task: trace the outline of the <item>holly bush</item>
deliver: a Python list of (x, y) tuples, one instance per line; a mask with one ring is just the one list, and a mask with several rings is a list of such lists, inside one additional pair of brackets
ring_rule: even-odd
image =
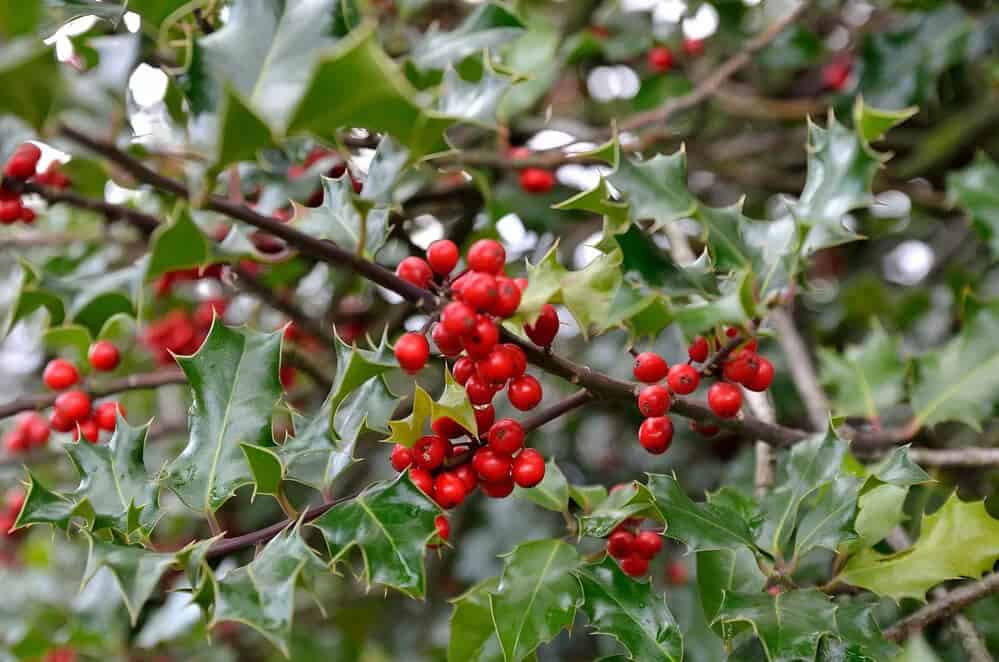
[(0, 660), (344, 660), (987, 661), (999, 650), (999, 513), (995, 504), (999, 386), (999, 17), (992, 2), (893, 2), (281, 0), (20, 0), (0, 4), (0, 567)]

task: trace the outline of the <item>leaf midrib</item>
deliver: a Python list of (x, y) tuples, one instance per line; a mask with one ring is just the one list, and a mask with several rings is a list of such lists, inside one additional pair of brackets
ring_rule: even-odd
[(991, 368), (999, 361), (999, 353), (994, 353), (987, 361), (980, 363), (976, 367), (965, 373), (963, 377), (952, 383), (946, 388), (935, 398), (930, 401), (925, 408), (916, 414), (915, 420), (920, 426), (929, 418), (931, 414), (945, 402), (951, 398), (953, 394), (963, 389), (965, 385), (974, 379), (978, 374)]
[[(513, 643), (512, 651), (515, 656), (527, 620), (527, 616), (530, 612), (541, 586), (543, 580), (547, 575), (550, 567), (559, 549), (559, 545), (553, 545), (551, 552), (540, 574), (532, 592), (523, 616), (518, 627), (517, 634)], [(504, 650), (504, 657), (506, 655)]]
[(217, 437), (212, 464), (206, 483), (205, 500), (205, 506), (213, 512), (211, 504), (211, 492), (217, 476), (218, 467), (232, 406), (235, 391), (239, 380), (239, 376), (247, 353), (246, 348), (246, 339), (241, 337), (242, 343), (240, 356), (232, 381), (232, 387), (229, 391), (225, 411)]

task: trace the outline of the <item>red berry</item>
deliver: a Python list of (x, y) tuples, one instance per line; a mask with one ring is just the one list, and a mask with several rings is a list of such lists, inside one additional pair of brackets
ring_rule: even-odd
[(78, 429), (74, 433), (74, 440), (79, 441), (81, 436), (91, 444), (95, 444), (99, 441), (100, 429), (95, 419), (91, 417), (78, 422)]
[(503, 498), (509, 495), (514, 490), (514, 483), (511, 478), (507, 477), (501, 480), (493, 482), (485, 482), (479, 483), (484, 494), (492, 498)]
[(749, 382), (755, 377), (759, 367), (759, 363), (757, 355), (750, 352), (741, 351), (724, 363), (723, 370), (723, 375), (727, 380), (743, 384)]
[(623, 572), (632, 577), (640, 577), (645, 575), (648, 571), (649, 561), (637, 555), (632, 555), (620, 561), (620, 566)]
[(446, 516), (442, 515), (435, 516), (435, 524), (436, 534), (441, 541), (446, 541), (449, 539), (450, 531), (449, 521)]
[(425, 288), (429, 284), (433, 277), (433, 273), (429, 264), (424, 260), (415, 256), (411, 256), (402, 260), (398, 265), (396, 269), (396, 275), (403, 280), (418, 287)]
[(672, 52), (666, 47), (661, 46), (650, 49), (647, 55), (648, 66), (655, 72), (662, 73), (669, 71), (673, 63), (673, 59)]
[(514, 358), (501, 346), (496, 346), (490, 354), (476, 363), (478, 375), (489, 384), (501, 387), (512, 377), (515, 369)]
[(64, 433), (74, 430), (75, 426), (75, 422), (66, 418), (57, 411), (53, 411), (49, 421), (50, 428), (56, 431)]
[(22, 206), (21, 214), (19, 219), (24, 223), (30, 225), (36, 220), (36, 214), (31, 208)]
[(413, 461), (416, 466), (423, 469), (432, 470), (437, 468), (441, 465), (448, 454), (450, 443), (443, 437), (436, 435), (426, 435), (417, 440), (413, 447)]
[(515, 483), (522, 488), (530, 488), (535, 486), (543, 480), (545, 473), (545, 462), (543, 456), (537, 451), (533, 449), (525, 449), (516, 456), (513, 462), (511, 475)]
[(513, 278), (513, 281), (521, 291), (522, 293), (528, 288), (529, 282), (527, 278), (523, 277)]
[(473, 272), (469, 271), (465, 271), (455, 278), (451, 283), (450, 288), (454, 298), (460, 301), (462, 298), (464, 289), (468, 282)]
[(441, 315), (441, 323), (445, 330), (450, 334), (459, 337), (473, 330), (476, 323), (476, 315), (474, 309), (470, 306), (464, 303), (458, 302), (453, 302), (446, 305), (443, 309)]
[(11, 454), (17, 454), (27, 451), (29, 447), (29, 441), (25, 432), (18, 429), (11, 429), (4, 437), (3, 444), (6, 451)]
[(650, 383), (654, 383), (659, 381), (666, 377), (668, 370), (668, 364), (661, 356), (653, 352), (644, 352), (637, 355), (635, 358), (633, 370), (634, 377), (641, 382)]
[(675, 364), (668, 370), (667, 381), (670, 389), (675, 393), (681, 395), (686, 395), (695, 391), (698, 387), (700, 378), (697, 370), (688, 364)]
[(12, 200), (6, 200), (0, 201), (0, 223), (9, 225), (15, 223), (20, 219), (23, 208), (20, 198)]
[(490, 447), (484, 447), (477, 450), (473, 456), (472, 465), (474, 470), (485, 483), (496, 483), (506, 480), (510, 477), (511, 461), (509, 455), (498, 453)]
[(663, 545), (662, 538), (658, 533), (650, 530), (643, 530), (636, 536), (633, 548), (636, 554), (648, 560), (653, 559), (661, 550)]
[(17, 148), (13, 154), (8, 160), (3, 171), (4, 176), (19, 179), (26, 179), (34, 175), (41, 155), (41, 151), (36, 145), (29, 143), (24, 143)]
[(504, 267), (506, 259), (505, 249), (498, 241), (491, 239), (482, 239), (472, 244), (467, 253), (467, 260), (469, 268), (474, 271), (495, 274), (501, 273)]
[(120, 359), (120, 355), (118, 349), (112, 342), (105, 340), (94, 342), (90, 347), (88, 353), (88, 358), (91, 365), (96, 371), (105, 372), (112, 371), (118, 366)]
[(464, 385), (467, 383), (470, 377), (477, 373), (475, 363), (470, 357), (461, 357), (453, 365), (452, 373), (455, 379), (459, 384)]
[(758, 370), (752, 379), (744, 383), (745, 387), (756, 392), (761, 392), (769, 388), (772, 383), (774, 376), (774, 368), (772, 363), (764, 357), (758, 357)]
[(460, 437), (465, 434), (465, 430), (455, 421), (448, 417), (442, 417), (436, 419), (432, 422), (431, 427), (435, 434), (446, 439), (452, 439)]
[(31, 412), (20, 419), (18, 425), (24, 433), (28, 442), (31, 447), (40, 447), (45, 445), (48, 441), (50, 434), (50, 428), (48, 423), (38, 412)]
[(719, 427), (709, 424), (692, 420), (690, 422), (690, 429), (695, 432), (706, 438), (710, 438), (716, 435), (720, 431)]
[(559, 318), (556, 310), (551, 304), (546, 304), (542, 307), (538, 317), (534, 324), (525, 324), (524, 329), (527, 336), (537, 345), (543, 347), (549, 347), (557, 335), (559, 328)]
[(537, 379), (530, 375), (524, 375), (511, 381), (508, 386), (507, 395), (510, 402), (514, 407), (522, 411), (528, 411), (534, 408), (541, 402), (543, 394), (542, 388)]
[(474, 405), (486, 405), (491, 403), (495, 393), (494, 389), (477, 375), (473, 375), (465, 382), (465, 389), (470, 402)]
[(519, 377), (525, 373), (527, 365), (527, 360), (523, 350), (515, 344), (507, 343), (499, 347), (510, 356), (512, 362), (513, 370), (511, 374), (511, 378)]
[(118, 402), (112, 401), (102, 403), (96, 407), (95, 412), (94, 419), (100, 429), (110, 432), (114, 432), (117, 422), (117, 415), (120, 410), (122, 417), (126, 415), (125, 411)]
[(442, 355), (452, 357), (459, 355), (462, 350), (461, 340), (460, 336), (449, 333), (442, 323), (438, 323), (434, 325), (431, 336), (437, 348)]
[(653, 384), (645, 387), (640, 392), (638, 398), (638, 407), (643, 416), (650, 417), (658, 417), (663, 416), (668, 412), (671, 403), (669, 390), (665, 387), (657, 384)]
[(486, 316), (481, 315), (477, 318), (474, 328), (469, 332), (461, 336), (461, 343), (467, 353), (475, 359), (483, 359), (489, 355), (497, 345), (499, 338), (499, 331), (495, 322)]
[(495, 419), (495, 408), (491, 403), (484, 406), (474, 407), (477, 429), (480, 436), (486, 433), (493, 427)]
[(616, 530), (608, 537), (607, 546), (607, 551), (610, 556), (617, 559), (624, 559), (631, 555), (635, 537), (633, 533), (623, 530)]
[(674, 560), (669, 562), (666, 566), (666, 577), (669, 584), (674, 585), (683, 585), (687, 583), (688, 579), (688, 573), (686, 565), (683, 562)]
[(525, 192), (535, 194), (547, 193), (554, 187), (555, 181), (553, 173), (545, 169), (533, 167), (529, 167), (524, 169), (520, 174), (520, 183), (521, 187)]
[(849, 79), (852, 68), (852, 64), (848, 59), (831, 62), (824, 66), (822, 70), (822, 81), (826, 88), (836, 92), (843, 89)]
[(418, 372), (424, 367), (429, 357), (430, 350), (428, 341), (422, 334), (414, 332), (405, 333), (397, 342), (394, 350), (396, 358), (403, 370), (411, 374)]
[(83, 391), (76, 390), (63, 393), (56, 398), (54, 405), (55, 411), (63, 418), (74, 422), (78, 422), (85, 419), (89, 416), (91, 409), (91, 402), (89, 396)]
[(695, 39), (689, 38), (684, 40), (683, 47), (686, 54), (690, 57), (696, 57), (702, 55), (705, 49), (705, 42), (700, 39)]
[(400, 444), (395, 444), (392, 450), (390, 460), (393, 467), (397, 472), (401, 472), (410, 467), (413, 461), (413, 450)]
[(433, 271), (438, 275), (445, 276), (451, 273), (459, 260), (459, 250), (456, 244), (452, 241), (445, 239), (441, 239), (431, 243), (426, 252), (427, 262)]
[(428, 470), (416, 467), (409, 468), (409, 476), (411, 481), (416, 487), (429, 496), (433, 493), (434, 483), (434, 479)]
[(508, 153), (508, 157), (515, 160), (517, 159), (521, 159), (530, 157), (532, 153), (530, 148), (523, 146), (514, 146), (509, 149)]
[(520, 304), (522, 294), (520, 289), (513, 280), (504, 276), (497, 276), (496, 280), (497, 292), (497, 298), (490, 311), (493, 315), (503, 318), (508, 318), (515, 314)]
[(638, 436), (639, 442), (649, 453), (658, 455), (664, 453), (671, 445), (674, 430), (672, 422), (669, 417), (664, 416), (660, 417), (647, 418), (640, 427)]
[(434, 483), (434, 498), (441, 507), (448, 509), (455, 507), (463, 501), (466, 495), (466, 491), (465, 486), (461, 479), (450, 472), (444, 472), (437, 476)]
[(79, 379), (79, 374), (75, 366), (70, 362), (60, 358), (56, 358), (49, 362), (43, 372), (43, 381), (47, 387), (53, 390), (62, 390), (70, 387), (76, 384)]
[(461, 479), (465, 487), (466, 494), (471, 493), (478, 485), (479, 481), (476, 473), (471, 464), (466, 463), (458, 466), (451, 472), (460, 479)]
[(500, 453), (511, 454), (515, 453), (523, 447), (525, 433), (520, 423), (512, 419), (502, 419), (493, 425), (488, 434), (488, 443), (490, 448)]
[(737, 415), (742, 406), (742, 396), (739, 388), (732, 384), (727, 382), (717, 382), (708, 389), (707, 398), (708, 404), (710, 408), (715, 414), (721, 418), (731, 418)]
[(491, 274), (479, 272), (470, 272), (465, 281), (461, 290), (461, 297), (463, 301), (478, 311), (483, 312), (489, 311), (497, 301), (498, 291), (495, 277)]

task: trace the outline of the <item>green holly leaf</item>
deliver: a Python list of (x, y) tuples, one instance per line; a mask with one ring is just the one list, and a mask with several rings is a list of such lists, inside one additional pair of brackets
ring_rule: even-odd
[[(751, 550), (743, 546), (697, 552), (696, 580), (698, 593), (705, 618), (708, 623), (714, 622), (720, 610), (725, 594), (731, 592), (746, 594), (762, 592), (768, 580), (761, 571), (755, 555)], [(712, 626), (715, 632), (727, 640), (734, 637), (733, 626), (726, 626), (720, 623)]]
[(939, 510), (924, 517), (918, 538), (909, 549), (887, 555), (872, 549), (865, 549), (850, 559), (841, 575), (843, 581), (898, 600), (905, 597), (924, 600), (926, 591), (944, 581), (961, 577), (977, 578), (992, 568), (999, 556), (999, 523), (988, 514), (983, 501), (963, 502), (953, 493)]
[(200, 267), (208, 263), (211, 256), (211, 249), (207, 239), (192, 219), (188, 209), (181, 207), (174, 215), (169, 223), (160, 225), (154, 232), (150, 241), (150, 257), (146, 265), (145, 280), (150, 281), (172, 270)]
[(514, 491), (515, 496), (531, 501), (543, 508), (558, 512), (568, 512), (569, 486), (564, 475), (553, 458), (546, 462), (545, 475), (543, 479), (537, 486), (527, 489), (517, 486)]
[(43, 336), (43, 340), (46, 351), (53, 355), (59, 356), (75, 363), (80, 370), (84, 370), (90, 365), (87, 357), (89, 348), (93, 341), (92, 336), (87, 328), (77, 325), (64, 325), (46, 329)]
[(212, 181), (230, 164), (245, 161), (254, 161), (260, 151), (273, 146), (276, 142), (270, 127), (254, 111), (229, 84), (225, 84), (217, 116), (217, 127), (215, 131), (195, 134), (199, 137), (207, 136), (208, 149), (214, 156), (209, 165), (205, 177), (208, 182)]
[(291, 222), (297, 229), (318, 238), (331, 240), (345, 249), (367, 257), (373, 257), (384, 244), (388, 236), (388, 210), (384, 208), (371, 208), (355, 196), (349, 175), (345, 174), (338, 179), (322, 176), (323, 202), (318, 208), (309, 208), (294, 202), (295, 215)]
[(436, 403), (418, 384), (414, 385), (413, 407), (411, 413), (403, 419), (387, 422), (392, 434), (384, 441), (388, 443), (395, 443), (410, 447), (423, 435), (428, 420), (432, 421), (444, 417), (452, 419), (465, 429), (472, 432), (473, 436), (478, 434), (474, 410), (463, 387), (455, 381), (449, 370), (445, 366), (445, 387)]
[(491, 577), (480, 582), (458, 597), (453, 600), (453, 608), (450, 620), (450, 635), (447, 653), (447, 662), (504, 662), (504, 657), (497, 637), (490, 607), (490, 594), (496, 591), (499, 585), (499, 577)]
[(61, 80), (54, 51), (34, 37), (21, 37), (5, 44), (0, 50), (0, 115), (13, 115), (19, 117), (37, 130), (41, 130), (54, 108)]
[(677, 662), (683, 659), (683, 639), (678, 625), (667, 605), (663, 594), (654, 597), (650, 582), (638, 582), (624, 574), (616, 562), (608, 556), (600, 562), (583, 566), (575, 573), (582, 586), (584, 599), (582, 606), (595, 633), (611, 636), (618, 640), (628, 652), (628, 660), (658, 660)]
[(743, 545), (752, 550), (756, 549), (749, 523), (741, 513), (723, 503), (704, 502), (696, 503), (685, 494), (674, 476), (649, 474), (648, 486), (656, 505), (666, 521), (665, 536), (684, 542), (692, 552), (716, 549), (722, 549)]
[(338, 504), (312, 523), (324, 536), (334, 567), (356, 546), (361, 552), (366, 584), (375, 583), (395, 588), (412, 597), (422, 597), (425, 591), (424, 555), (427, 543), (436, 532), (434, 521), (440, 511), (410, 480), (406, 472), (390, 483), (376, 483), (353, 498)]
[(173, 553), (159, 553), (140, 546), (128, 546), (109, 543), (87, 535), (89, 553), (82, 583), (85, 587), (102, 568), (107, 568), (114, 576), (133, 627), (136, 623), (141, 609), (157, 589), (164, 574), (176, 564), (177, 555)]
[(302, 538), (300, 527), (295, 526), (284, 530), (271, 540), (248, 565), (231, 570), (219, 579), (213, 579), (214, 600), (211, 609), (211, 625), (223, 621), (238, 621), (255, 629), (282, 652), (287, 657), (289, 653), (289, 640), (292, 629), (295, 601), (295, 588), (300, 584), (310, 585), (314, 577), (325, 570), (323, 562)]
[(601, 538), (605, 537), (621, 522), (631, 517), (652, 517), (661, 521), (663, 516), (658, 513), (653, 496), (645, 485), (635, 482), (629, 485), (615, 490), (593, 508), (579, 517), (580, 535)]
[(888, 455), (878, 462), (868, 467), (869, 474), (881, 482), (897, 486), (907, 487), (929, 481), (930, 477), (924, 470), (912, 461), (909, 455), (909, 445), (895, 447)]
[[(386, 135), (380, 140), (370, 163), (360, 198), (376, 204), (390, 205), (395, 201), (394, 196), (395, 187), (406, 173), (405, 169), (410, 161), (410, 152), (391, 137)], [(343, 195), (338, 190), (337, 197)]]
[(517, 545), (504, 559), (504, 568), (495, 591), (489, 594), (490, 609), (497, 637), (505, 660), (520, 660), (532, 653), (538, 646), (555, 638), (561, 630), (570, 628), (575, 618), (576, 610), (582, 605), (583, 597), (579, 579), (574, 575), (582, 567), (582, 560), (574, 547), (560, 540), (538, 540)]
[(814, 549), (819, 548), (835, 551), (841, 543), (852, 536), (851, 527), (857, 508), (857, 501), (863, 481), (848, 475), (842, 475), (826, 483), (801, 505), (801, 509), (804, 514), (798, 526), (795, 542), (795, 557), (802, 558)]
[(621, 160), (616, 170), (609, 177), (609, 181), (623, 196), (628, 203), (630, 217), (633, 221), (652, 220), (654, 230), (676, 220), (692, 216), (699, 204), (687, 187), (687, 173), (686, 152), (682, 149), (671, 155), (658, 155), (646, 161)]
[(504, 96), (513, 85), (513, 81), (509, 76), (496, 73), (489, 61), (485, 60), (481, 76), (476, 80), (466, 80), (454, 68), (449, 67), (445, 70), (440, 90), (438, 109), (442, 114), (486, 127), (496, 127), (496, 110)]
[(865, 602), (859, 599), (839, 604), (836, 611), (836, 628), (845, 648), (847, 660), (860, 660), (869, 659), (875, 662), (897, 662), (898, 646), (884, 638), (873, 612), (878, 605)]
[(726, 592), (714, 623), (734, 624), (745, 623), (750, 626), (764, 648), (767, 660), (771, 662), (790, 662), (804, 659), (813, 660), (817, 654), (819, 643), (824, 637), (836, 635), (836, 607), (830, 599), (816, 589), (790, 591), (772, 595), (765, 592), (754, 593)]
[(182, 453), (165, 467), (162, 483), (176, 493), (188, 507), (200, 512), (214, 512), (228, 500), (238, 487), (252, 482), (253, 477), (240, 444), (273, 446), (271, 423), (273, 409), (281, 396), (282, 389), (278, 378), (282, 332), (264, 334), (250, 330), (227, 327), (216, 318), (206, 339), (195, 355), (177, 357), (177, 361), (190, 383), (194, 398), (190, 416), (190, 438)]
[(600, 485), (585, 485), (587, 486), (568, 484), (568, 491), (569, 497), (582, 509), (584, 513), (590, 513), (598, 506), (606, 500), (608, 496), (608, 491), (604, 486)]
[(911, 401), (915, 416), (915, 425), (930, 426), (945, 421), (961, 421), (980, 432), (980, 422), (991, 415), (994, 404), (999, 397), (999, 310), (999, 304), (993, 303), (980, 309), (967, 320), (960, 334), (938, 350), (927, 353), (916, 361), (916, 376), (911, 389)]
[(673, 318), (687, 338), (692, 338), (704, 330), (721, 324), (746, 325), (756, 314), (756, 301), (752, 276), (749, 271), (733, 275), (721, 284), (721, 297), (710, 299), (695, 300), (683, 306), (676, 306), (673, 312)]
[(454, 31), (442, 32), (434, 24), (413, 48), (409, 57), (417, 67), (424, 70), (431, 69), (442, 70), (457, 63), (472, 54), (501, 46), (521, 35), (525, 26), (521, 19), (498, 3), (490, 2), (479, 5)]
[(972, 164), (961, 170), (953, 171), (947, 174), (947, 194), (969, 213), (978, 233), (988, 244), (993, 256), (999, 256), (999, 166), (984, 152), (980, 152)]
[(87, 527), (92, 526), (95, 518), (94, 509), (88, 500), (74, 500), (69, 496), (52, 491), (45, 487), (29, 469), (24, 504), (13, 526), (14, 530), (37, 524), (50, 524), (66, 531), (78, 517)]
[(877, 418), (880, 412), (900, 402), (904, 396), (906, 362), (902, 360), (899, 339), (886, 334), (880, 324), (874, 323), (870, 332), (865, 338), (862, 344), (849, 346), (841, 353), (825, 348), (818, 349), (821, 371), (821, 378), (832, 399), (835, 413), (845, 416), (862, 416), (872, 420)]
[(241, 442), (240, 447), (243, 453), (252, 476), (254, 487), (253, 497), (259, 494), (277, 496), (286, 477), (285, 467), (279, 455), (274, 449)]

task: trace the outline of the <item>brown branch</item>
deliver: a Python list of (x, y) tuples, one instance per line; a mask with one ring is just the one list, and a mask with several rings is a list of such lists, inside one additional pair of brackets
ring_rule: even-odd
[(962, 609), (978, 600), (999, 592), (999, 572), (994, 572), (977, 581), (970, 582), (948, 591), (946, 595), (939, 599), (935, 599), (882, 632), (884, 637), (895, 642), (901, 642), (931, 624), (959, 613)]
[(521, 424), (525, 432), (530, 432), (563, 415), (579, 407), (592, 400), (593, 396), (585, 389), (582, 389), (573, 394), (523, 420)]
[(159, 224), (158, 219), (154, 216), (126, 206), (109, 203), (105, 201), (87, 197), (69, 190), (62, 190), (44, 186), (31, 182), (25, 182), (17, 180), (5, 180), (4, 186), (13, 190), (20, 192), (37, 194), (51, 203), (65, 203), (77, 208), (92, 211), (103, 215), (109, 220), (123, 220), (129, 223), (147, 235), (152, 233)]

